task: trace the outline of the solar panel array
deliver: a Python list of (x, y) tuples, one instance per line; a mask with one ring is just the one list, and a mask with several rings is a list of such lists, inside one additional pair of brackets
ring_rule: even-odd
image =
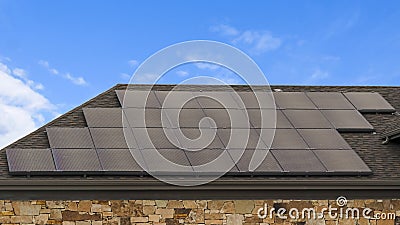
[[(197, 167), (208, 163), (221, 155), (225, 163), (234, 165), (227, 175), (327, 175), (331, 174), (346, 175), (357, 175), (370, 174), (371, 170), (341, 136), (339, 132), (370, 132), (375, 130), (361, 113), (384, 113), (393, 112), (394, 108), (378, 93), (300, 92), (274, 92), (276, 110), (269, 104), (259, 104), (253, 92), (239, 92), (235, 93), (227, 91), (199, 92), (177, 91), (173, 93), (166, 91), (153, 91), (149, 92), (117, 90), (116, 94), (123, 108), (84, 108), (83, 112), (87, 123), (87, 128), (72, 128), (50, 127), (46, 128), (50, 149), (7, 149), (7, 158), (10, 172), (16, 174), (120, 174), (144, 175), (145, 171), (136, 161), (130, 150), (139, 149), (144, 166), (160, 172), (177, 172), (181, 174), (197, 172), (210, 172), (212, 168), (207, 169)], [(154, 147), (166, 159), (176, 164), (185, 166), (184, 170), (175, 171), (161, 162), (156, 161)], [(271, 149), (255, 170), (249, 171), (249, 165), (253, 157), (267, 150)], [(134, 140), (129, 140), (131, 144), (128, 148), (123, 126), (133, 128)], [(212, 139), (194, 141), (202, 135)], [(263, 97), (264, 102), (272, 103), (274, 99)], [(245, 120), (233, 121), (229, 118), (249, 118)], [(275, 132), (273, 142), (267, 137)], [(183, 106), (177, 105), (181, 101), (188, 101)], [(201, 151), (189, 151), (206, 146)], [(140, 100), (147, 98), (145, 106)], [(177, 148), (176, 143), (187, 149)], [(242, 142), (248, 135), (248, 143)], [(168, 139), (166, 132), (170, 134)]]

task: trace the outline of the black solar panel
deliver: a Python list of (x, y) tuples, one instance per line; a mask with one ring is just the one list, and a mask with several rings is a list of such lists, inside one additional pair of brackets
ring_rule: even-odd
[(123, 127), (122, 124), (122, 110), (119, 108), (83, 108), (83, 111), (88, 127), (108, 127), (106, 128), (115, 127)]
[(372, 125), (365, 119), (361, 113), (356, 110), (323, 110), (322, 112), (324, 115), (330, 122), (334, 127), (336, 129), (341, 132), (369, 132), (374, 131), (374, 129)]
[(246, 115), (246, 111), (238, 109), (227, 109), (229, 110), (221, 109), (204, 109), (204, 112), (207, 117), (209, 117), (215, 121), (216, 127), (221, 128), (250, 128), (250, 124), (249, 122), (248, 115)]
[[(138, 145), (140, 149), (150, 149), (154, 148), (161, 149), (171, 149), (178, 148), (175, 146), (179, 146), (179, 143), (175, 133), (174, 133), (176, 129), (150, 128), (134, 128), (133, 130), (134, 136)], [(165, 133), (166, 132), (167, 132), (171, 135), (168, 137), (172, 140), (169, 140)]]
[(332, 126), (330, 123), (319, 110), (283, 110), (283, 112), (287, 117), (291, 123), (296, 128), (332, 128)]
[(112, 148), (119, 149), (124, 148), (128, 148), (122, 128), (90, 128), (90, 132), (94, 142), (95, 147), (98, 148), (107, 148), (105, 149)]
[(345, 151), (341, 150), (314, 150), (316, 155), (324, 165), (327, 168), (328, 172), (334, 173), (363, 174), (369, 174), (372, 172), (369, 168), (356, 153), (352, 150)]
[[(272, 149), (307, 149), (308, 147), (307, 145), (299, 134), (296, 129), (276, 129), (275, 134), (272, 145)], [(267, 132), (267, 136), (263, 137), (262, 138), (264, 142), (267, 142), (268, 134)]]
[(102, 169), (95, 149), (52, 149), (53, 156), (56, 167), (58, 171), (71, 172), (98, 172), (102, 171)]
[[(140, 128), (149, 127), (171, 127), (166, 115), (167, 113), (166, 109), (161, 110), (163, 109), (148, 108), (144, 109), (134, 108), (128, 108), (123, 110), (126, 116), (127, 123), (131, 127), (142, 127)], [(161, 118), (163, 118), (163, 123), (162, 122)], [(162, 116), (163, 113), (163, 117)]]
[(304, 92), (275, 92), (274, 94), (275, 100), (277, 107), (281, 108), (282, 109), (318, 109), (306, 95)]
[(250, 171), (249, 168), (250, 161), (251, 161), (254, 154), (254, 150), (247, 150), (243, 152), (243, 155), (241, 155), (242, 152), (238, 150), (228, 150), (229, 153), (233, 159), (237, 159), (240, 158), (236, 165), (238, 168), (240, 173), (248, 174), (258, 174), (262, 175), (262, 174), (266, 175), (271, 174), (278, 174), (282, 172), (282, 170), (278, 163), (274, 157), (270, 152), (266, 152), (265, 156), (264, 154), (264, 159), (258, 167), (254, 171)]
[(124, 108), (131, 108), (129, 107), (138, 108), (143, 108), (145, 103), (146, 108), (160, 108), (161, 106), (155, 95), (153, 91), (149, 92), (136, 90), (137, 91), (128, 90), (130, 91), (122, 90), (116, 90), (116, 93), (121, 105)]
[[(220, 139), (224, 145), (226, 149), (244, 149), (242, 148), (251, 149), (268, 149), (268, 147), (260, 138), (259, 132), (256, 131), (256, 129), (218, 129), (218, 130), (217, 134)], [(241, 137), (240, 139), (234, 137)], [(232, 134), (232, 139), (231, 137)], [(246, 143), (247, 140), (247, 145)]]
[(351, 149), (351, 148), (348, 144), (343, 138), (336, 130), (332, 129), (298, 129), (299, 132), (306, 142), (311, 149)]
[(306, 92), (307, 95), (317, 107), (319, 109), (350, 109), (355, 109), (353, 105), (346, 99), (342, 93), (336, 92)]
[(395, 112), (395, 110), (379, 93), (369, 92), (349, 92), (344, 94), (346, 97), (356, 108), (358, 110), (361, 112), (366, 112), (364, 113), (373, 112)]
[[(192, 92), (182, 91), (156, 91), (155, 94), (157, 97), (162, 106), (162, 108), (173, 108), (177, 109), (186, 108), (196, 108), (196, 109), (200, 108), (200, 106), (197, 100), (193, 94)], [(164, 101), (167, 99), (168, 97), (168, 101)]]
[[(170, 122), (172, 127), (175, 128), (183, 127), (184, 128), (197, 128), (199, 127), (210, 128), (211, 126), (209, 119), (205, 119), (206, 116), (202, 109), (190, 109), (187, 108), (183, 109), (163, 109), (163, 113), (165, 113), (168, 122), (169, 120)], [(200, 124), (200, 121), (204, 118), (204, 122)]]
[(197, 99), (200, 104), (202, 108), (207, 109), (217, 108), (234, 109), (238, 109), (240, 105), (237, 101), (237, 96), (232, 92), (222, 92), (216, 91), (210, 92), (204, 91), (206, 92), (194, 92), (193, 95), (197, 97)]
[[(213, 149), (217, 148), (221, 149), (225, 147), (224, 146), (218, 137), (217, 133), (217, 129), (206, 129), (186, 128), (182, 128), (180, 129), (176, 129), (175, 132), (177, 132), (177, 138), (179, 142), (179, 146), (185, 149), (194, 149), (213, 148)], [(179, 135), (178, 132), (182, 132), (182, 135)]]
[(128, 149), (96, 149), (102, 167), (104, 171), (107, 171), (112, 173), (121, 172), (129, 172), (139, 174), (143, 174), (143, 168), (136, 162), (131, 153)]
[(66, 128), (52, 127), (48, 127), (50, 128), (46, 128), (47, 135), (49, 140), (50, 147), (53, 148), (94, 148), (93, 142), (90, 135), (89, 130), (88, 128)]
[(30, 173), (37, 173), (42, 174), (48, 172), (55, 172), (55, 167), (50, 149), (6, 149), (7, 160), (10, 173), (16, 174), (23, 173), (21, 174)]
[(262, 109), (263, 110), (253, 109), (248, 109), (247, 111), (249, 119), (253, 128), (262, 128), (271, 129), (275, 128), (279, 129), (284, 128), (293, 128), (293, 126), (282, 112), (282, 110)]
[(274, 109), (276, 108), (273, 95), (272, 92), (237, 92), (237, 94), (240, 98), (239, 101), (241, 101), (241, 105), (245, 104), (243, 105), (248, 109)]
[(284, 171), (293, 175), (298, 174), (323, 174), (326, 170), (326, 169), (315, 155), (311, 150), (301, 150), (297, 149), (295, 150), (271, 150), (272, 154), (274, 155), (278, 162), (282, 167)]
[(185, 154), (184, 150), (176, 149), (161, 149), (157, 150), (141, 150), (145, 162), (147, 166), (148, 170), (154, 174), (162, 174), (171, 175), (185, 173), (193, 174), (193, 170), (186, 155)]

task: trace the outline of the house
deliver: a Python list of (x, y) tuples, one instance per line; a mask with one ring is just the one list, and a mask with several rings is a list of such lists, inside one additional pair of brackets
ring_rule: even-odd
[[(236, 109), (235, 113), (248, 112), (251, 127), (248, 142), (241, 160), (214, 181), (200, 185), (172, 185), (155, 178), (163, 177), (162, 173), (150, 176), (131, 153), (132, 145), (125, 140), (124, 123), (121, 108), (128, 85), (119, 84), (115, 86), (8, 146), (0, 152), (0, 224), (167, 224), (391, 224), (400, 223), (400, 155), (399, 131), (400, 87), (354, 86), (289, 86), (255, 87), (259, 91), (271, 90), (276, 103), (276, 126), (274, 139), (271, 144), (260, 135), (260, 116), (251, 96), (252, 90), (247, 86), (231, 86), (242, 98), (245, 108)], [(222, 109), (213, 102), (201, 102), (195, 99), (191, 106), (185, 105), (188, 110), (182, 122), (185, 135), (197, 137), (196, 128), (203, 115), (213, 118), (216, 123), (218, 140), (210, 143), (220, 151), (227, 146), (225, 129), (231, 128)], [(159, 115), (149, 110), (146, 119), (156, 149), (170, 149), (163, 156), (172, 161), (192, 166), (201, 164), (208, 157), (215, 156), (215, 150), (202, 154), (176, 152), (160, 131)], [(296, 209), (303, 215), (302, 210), (311, 208), (317, 211), (325, 207), (371, 209), (372, 214), (381, 218), (330, 218), (322, 212), (323, 218), (290, 218), (290, 209)], [(161, 97), (175, 87), (170, 85), (154, 85), (146, 107), (158, 110), (161, 105)], [(249, 170), (250, 153), (256, 149), (260, 139), (265, 146), (273, 146), (256, 170)], [(205, 92), (228, 93), (218, 86), (189, 86), (182, 86), (182, 93)], [(194, 171), (188, 173), (174, 173), (169, 182), (180, 180), (182, 184), (203, 175)], [(138, 111), (132, 110), (128, 123), (132, 125), (139, 116)], [(157, 166), (151, 155), (143, 160), (145, 165)], [(128, 91), (140, 91), (145, 85), (130, 85)], [(133, 133), (139, 147), (144, 139)], [(227, 149), (231, 157), (236, 153), (233, 149)], [(282, 214), (277, 209), (285, 209)], [(140, 154), (149, 154), (142, 150)]]

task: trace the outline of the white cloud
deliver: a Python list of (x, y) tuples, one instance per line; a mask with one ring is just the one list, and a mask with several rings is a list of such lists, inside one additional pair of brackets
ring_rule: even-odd
[(277, 49), (281, 46), (282, 42), (280, 38), (273, 36), (269, 31), (247, 30), (241, 31), (231, 26), (225, 25), (219, 25), (211, 27), (211, 31), (221, 34), (221, 35), (229, 37), (231, 42), (236, 45), (242, 45), (247, 48), (254, 53), (258, 54)]
[(14, 77), (7, 65), (0, 63), (0, 114), (2, 118), (0, 121), (0, 148), (4, 147), (19, 138), (34, 130), (44, 122), (44, 113), (50, 113), (54, 114), (55, 107), (49, 100), (39, 93), (31, 86), (34, 82), (20, 77), (22, 70), (12, 70), (15, 72)]
[(176, 71), (176, 74), (182, 77), (184, 77), (190, 74), (188, 72), (183, 70), (178, 70), (180, 71)]
[(220, 66), (215, 64), (202, 62), (195, 62), (197, 63), (193, 63), (197, 68), (202, 69), (217, 70)]
[(210, 30), (213, 32), (216, 32), (226, 36), (235, 36), (239, 34), (239, 31), (235, 28), (231, 26), (223, 24), (219, 24), (221, 25), (213, 26), (212, 26)]
[(44, 67), (50, 73), (54, 75), (62, 75), (60, 76), (72, 82), (73, 84), (83, 86), (88, 84), (84, 78), (82, 77), (76, 77), (70, 74), (71, 73), (66, 73), (60, 74), (60, 73), (57, 69), (50, 67), (49, 61), (41, 60), (37, 63), (40, 65)]
[(130, 80), (131, 76), (129, 74), (125, 73), (121, 73), (120, 75), (121, 79), (126, 80)]
[(317, 83), (322, 80), (329, 78), (330, 76), (329, 72), (321, 70), (322, 69), (316, 68), (311, 74), (305, 81), (304, 83), (307, 84), (313, 84)]
[[(44, 87), (41, 83), (37, 83), (29, 79), (28, 80), (28, 75), (26, 71), (23, 69), (19, 68), (15, 68), (12, 70), (12, 74), (24, 81), (27, 84), (32, 88), (36, 90), (43, 90), (44, 88)], [(7, 73), (10, 74), (10, 72)]]
[(129, 60), (128, 63), (131, 67), (135, 67), (140, 63), (136, 60), (132, 59), (133, 60)]

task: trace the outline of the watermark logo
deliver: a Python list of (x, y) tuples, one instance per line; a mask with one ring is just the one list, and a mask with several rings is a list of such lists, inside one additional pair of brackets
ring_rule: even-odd
[(339, 196), (336, 200), (337, 207), (330, 205), (319, 210), (315, 208), (302, 208), (304, 209), (292, 208), (288, 209), (283, 207), (277, 208), (271, 207), (270, 209), (266, 203), (264, 206), (259, 208), (257, 212), (258, 217), (262, 219), (268, 218), (272, 218), (275, 216), (281, 219), (318, 219), (327, 218), (332, 220), (337, 219), (358, 219), (361, 217), (366, 219), (377, 220), (393, 220), (397, 217), (395, 213), (387, 212), (374, 212), (374, 210), (370, 208), (366, 207), (365, 208), (347, 207), (347, 198), (343, 196)]
[[(191, 186), (204, 184), (212, 181), (222, 176), (232, 169), (242, 156), (246, 148), (250, 135), (250, 126), (247, 109), (241, 97), (229, 84), (215, 78), (202, 76), (192, 77), (178, 84), (163, 97), (161, 104), (161, 126), (156, 129), (158, 133), (162, 128), (162, 133), (154, 134), (154, 127), (150, 129), (147, 123), (148, 107), (154, 97), (153, 87), (165, 73), (181, 65), (189, 63), (209, 63), (221, 66), (233, 72), (241, 78), (253, 93), (260, 109), (270, 109), (268, 110), (260, 110), (261, 116), (260, 128), (270, 128), (268, 129), (259, 129), (259, 136), (263, 138), (259, 140), (249, 164), (249, 171), (253, 171), (262, 163), (269, 151), (274, 136), (276, 123), (276, 114), (274, 98), (265, 75), (253, 60), (243, 52), (229, 45), (214, 41), (200, 40), (179, 43), (163, 49), (146, 59), (138, 68), (133, 75), (126, 90), (122, 104), (124, 133), (128, 146), (133, 156), (138, 163), (147, 173), (160, 180), (170, 184), (182, 186)], [(218, 110), (227, 112), (231, 124), (229, 128), (229, 142), (224, 144), (224, 148), (217, 154), (209, 147), (218, 136), (218, 122), (209, 117), (205, 117), (200, 120), (197, 127), (198, 135), (190, 135), (181, 128), (180, 119), (184, 106), (200, 99), (207, 99), (219, 103), (222, 107)], [(206, 83), (218, 84), (218, 90), (209, 91), (205, 90), (186, 90), (187, 84)], [(194, 158), (201, 158), (207, 160), (200, 160), (195, 164), (185, 165), (174, 159), (181, 157), (183, 151)], [(136, 85), (143, 77), (151, 80), (150, 85), (141, 86), (140, 91)], [(166, 150), (164, 146), (158, 146), (165, 138), (173, 145), (173, 149)], [(129, 113), (132, 107), (137, 109), (136, 114)], [(254, 85), (263, 85), (263, 90), (257, 89)], [(227, 149), (235, 149), (234, 154)]]

